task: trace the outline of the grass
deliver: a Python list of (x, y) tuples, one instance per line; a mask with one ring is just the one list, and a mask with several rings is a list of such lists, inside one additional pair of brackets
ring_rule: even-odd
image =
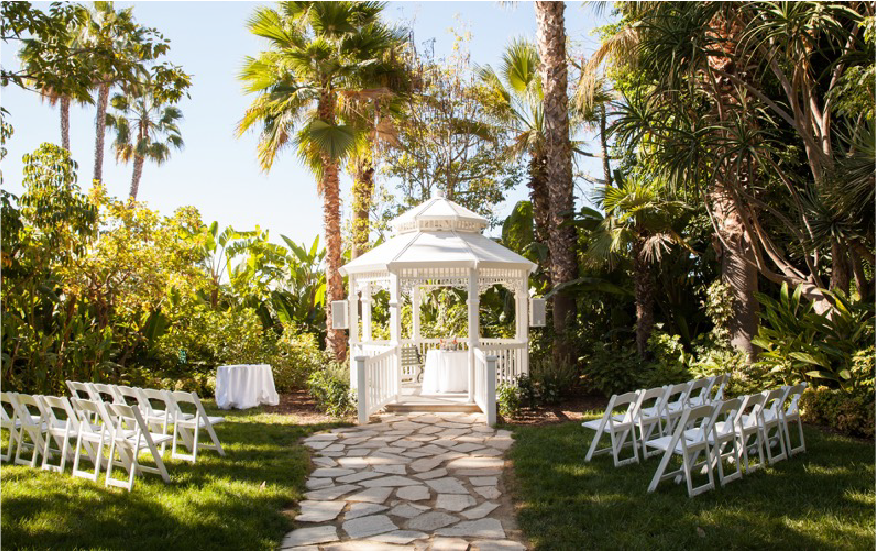
[(805, 427), (806, 452), (691, 499), (684, 483), (662, 482), (653, 495), (646, 490), (660, 459), (656, 456), (641, 464), (615, 468), (610, 455), (596, 456), (590, 464), (582, 461), (593, 434), (575, 422), (558, 425), (514, 428), (515, 443), (511, 453), (514, 464), (518, 506), (518, 523), (538, 549), (652, 549), (874, 549), (874, 445)]
[[(341, 424), (296, 425), (294, 417), (266, 413), (261, 409), (215, 413), (215, 408), (208, 407), (208, 414), (225, 416), (227, 420), (215, 427), (227, 456), (221, 457), (214, 451), (199, 452), (196, 464), (171, 460), (169, 447), (164, 457), (172, 482), (166, 486), (158, 475), (144, 474), (136, 479), (133, 491), (104, 487), (104, 472), (97, 483), (70, 475), (72, 462), (68, 461), (65, 474), (47, 472), (25, 466), (2, 465), (0, 509), (3, 548), (12, 549), (212, 549), (276, 549), (284, 534), (294, 527), (291, 518), (282, 512), (302, 496), (309, 464), (307, 450), (295, 441), (311, 433)], [(114, 479), (126, 475), (125, 470), (113, 470)]]

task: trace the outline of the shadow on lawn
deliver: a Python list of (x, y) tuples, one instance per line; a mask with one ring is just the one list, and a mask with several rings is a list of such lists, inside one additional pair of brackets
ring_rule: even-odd
[(593, 433), (581, 428), (577, 422), (547, 427), (515, 429), (516, 444), (512, 449), (521, 527), (540, 549), (735, 549), (761, 548), (778, 549), (850, 549), (873, 548), (873, 469), (872, 446), (822, 433), (815, 429), (806, 429), (807, 452), (692, 499), (688, 498), (685, 484), (677, 485), (670, 481), (662, 482), (654, 494), (647, 494), (647, 487), (658, 465), (659, 456), (636, 465), (614, 468), (610, 455), (597, 456), (590, 464), (582, 461)]
[[(2, 466), (2, 547), (12, 549), (56, 549), (87, 548), (118, 549), (274, 549), (287, 531), (292, 528), (292, 521), (282, 511), (300, 499), (309, 467), (307, 451), (297, 440), (313, 432), (343, 425), (338, 423), (294, 425), (291, 417), (266, 414), (262, 409), (219, 413), (228, 419), (215, 428), (227, 455), (221, 458), (215, 451), (199, 451), (197, 464), (171, 460), (169, 447), (164, 457), (172, 483), (165, 485), (157, 475), (144, 474), (137, 478), (132, 492), (104, 487), (105, 468), (98, 483), (71, 476), (71, 461), (64, 474), (44, 472), (24, 466)], [(126, 474), (122, 469), (113, 472), (114, 477)]]

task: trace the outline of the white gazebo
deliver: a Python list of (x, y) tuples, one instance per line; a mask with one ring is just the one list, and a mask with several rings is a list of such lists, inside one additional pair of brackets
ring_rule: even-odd
[[(534, 299), (534, 308), (530, 308), (528, 277), (536, 265), (481, 234), (488, 224), (483, 217), (447, 199), (441, 191), (430, 199), (392, 221), (394, 236), (388, 241), (352, 261), (339, 270), (349, 278), (349, 299), (332, 305), (334, 327), (349, 329), (351, 368), (351, 387), (358, 389), (360, 422), (366, 422), (372, 413), (390, 404), (402, 404), (410, 394), (402, 389), (416, 385), (416, 377), (402, 363), (403, 347), (415, 346), (422, 358), (439, 347), (439, 339), (423, 339), (420, 334), (420, 306), (423, 292), (442, 287), (462, 289), (468, 292), (468, 337), (460, 343), (461, 349), (467, 351), (468, 389), (458, 400), (464, 405), (477, 404), (491, 425), (495, 419), (495, 389), (497, 384), (513, 382), (518, 376), (528, 373), (528, 326), (544, 326), (544, 302)], [(515, 334), (513, 339), (480, 339), (479, 294), (497, 284), (511, 291), (515, 298)], [(388, 290), (390, 315), (389, 341), (381, 341), (372, 339), (371, 307), (373, 293), (381, 289)], [(413, 311), (410, 339), (403, 339), (401, 310), (404, 296), (409, 296)], [(402, 385), (409, 377), (413, 382)], [(361, 304), (361, 335), (359, 318)]]

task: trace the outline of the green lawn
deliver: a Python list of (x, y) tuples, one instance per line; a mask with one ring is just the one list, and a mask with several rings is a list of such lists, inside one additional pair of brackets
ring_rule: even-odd
[(648, 485), (658, 465), (659, 456), (637, 465), (614, 468), (610, 455), (596, 456), (589, 465), (582, 461), (594, 433), (574, 422), (559, 425), (514, 428), (515, 444), (512, 448), (519, 524), (538, 549), (673, 549), (874, 549), (874, 444), (862, 443), (807, 427), (805, 431), (807, 452), (691, 499), (687, 497), (686, 484), (677, 485), (670, 481), (661, 483), (655, 494), (646, 494)]
[[(144, 474), (136, 480), (133, 491), (103, 487), (104, 473), (98, 483), (70, 476), (72, 462), (68, 462), (65, 474), (45, 472), (28, 467), (3, 465), (0, 471), (2, 478), (2, 543), (4, 549), (153, 549), (157, 550), (236, 549), (275, 549), (285, 533), (293, 527), (291, 519), (281, 512), (302, 496), (308, 466), (307, 451), (296, 440), (315, 431), (339, 425), (296, 425), (294, 417), (268, 414), (259, 409), (216, 413), (216, 409), (208, 407), (210, 414), (227, 416), (227, 421), (217, 426), (217, 432), (227, 455), (223, 458), (213, 451), (199, 452), (197, 464), (170, 460), (170, 448), (164, 456), (172, 482), (165, 486), (158, 475)], [(114, 478), (127, 473), (113, 469)]]

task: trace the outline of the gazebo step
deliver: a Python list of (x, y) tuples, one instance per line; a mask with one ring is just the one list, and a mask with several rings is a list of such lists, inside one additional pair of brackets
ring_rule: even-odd
[(481, 412), (480, 408), (476, 404), (458, 403), (430, 403), (426, 401), (420, 401), (409, 403), (392, 403), (388, 404), (383, 408), (388, 412), (403, 412), (407, 413), (412, 412)]

